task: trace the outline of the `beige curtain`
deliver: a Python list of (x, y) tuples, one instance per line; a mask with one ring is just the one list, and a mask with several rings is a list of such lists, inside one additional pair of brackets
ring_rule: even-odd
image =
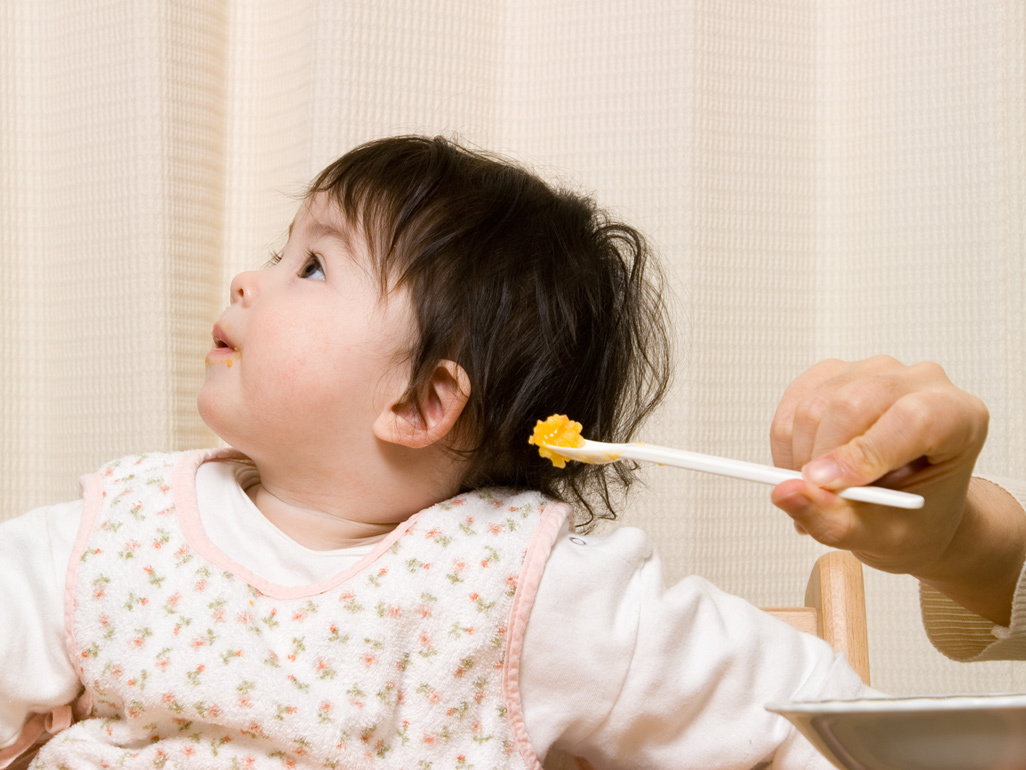
[[(646, 438), (756, 461), (769, 461), (767, 428), (777, 399), (791, 377), (821, 357), (890, 353), (908, 362), (926, 358), (942, 361), (955, 381), (987, 400), (994, 425), (981, 465), (987, 472), (1026, 477), (1023, 335), (1026, 330), (1026, 17), (1022, 0), (640, 0), (435, 0), (2, 0), (0, 21), (0, 519), (77, 495), (76, 476), (123, 452), (211, 444), (193, 406), (212, 320), (225, 302), (231, 274), (261, 264), (283, 235), (302, 185), (324, 164), (360, 140), (400, 132), (443, 133), (524, 159), (545, 176), (582, 187), (649, 233), (670, 274), (682, 352), (675, 390)], [(757, 603), (800, 602), (804, 576), (819, 550), (770, 505), (766, 487), (654, 467), (623, 521), (646, 527), (659, 542), (670, 580), (695, 571)], [(873, 572), (868, 575), (871, 659), (876, 686), (898, 693), (1026, 689), (1024, 670), (1011, 664), (955, 665), (931, 650), (919, 625), (915, 582)]]

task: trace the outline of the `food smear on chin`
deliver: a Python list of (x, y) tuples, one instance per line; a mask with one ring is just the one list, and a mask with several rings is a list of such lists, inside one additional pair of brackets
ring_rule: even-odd
[(205, 366), (211, 366), (223, 363), (228, 367), (232, 367), (234, 361), (241, 357), (241, 353), (238, 347), (234, 347), (230, 349), (232, 354), (227, 356), (221, 355), (215, 357), (215, 353), (222, 351), (228, 350), (227, 346), (220, 346), (206, 356), (205, 361)]

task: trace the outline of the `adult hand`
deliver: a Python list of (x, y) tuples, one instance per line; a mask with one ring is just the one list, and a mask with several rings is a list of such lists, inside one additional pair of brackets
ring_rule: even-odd
[[(998, 622), (1007, 622), (1011, 597), (1026, 551), (1026, 517), (1012, 498), (993, 486), (972, 478), (973, 467), (986, 439), (989, 416), (983, 401), (953, 385), (941, 367), (931, 362), (907, 366), (883, 356), (856, 362), (824, 360), (798, 377), (786, 390), (772, 422), (771, 441), (774, 462), (779, 466), (803, 469), (804, 479), (786, 482), (774, 489), (773, 502), (792, 517), (797, 528), (827, 545), (852, 551), (865, 564), (885, 571), (911, 573), (971, 609)], [(926, 499), (922, 510), (908, 511), (847, 501), (830, 491), (869, 483), (915, 492)]]

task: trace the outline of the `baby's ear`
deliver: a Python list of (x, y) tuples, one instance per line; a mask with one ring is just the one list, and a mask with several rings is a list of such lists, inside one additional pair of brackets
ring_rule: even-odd
[(442, 360), (436, 366), (426, 384), (410, 397), (389, 406), (379, 415), (373, 426), (374, 434), (379, 440), (412, 448), (424, 448), (444, 439), (450, 432), (461, 415), (469, 397), (471, 388), (469, 378), (462, 367), (450, 360)]

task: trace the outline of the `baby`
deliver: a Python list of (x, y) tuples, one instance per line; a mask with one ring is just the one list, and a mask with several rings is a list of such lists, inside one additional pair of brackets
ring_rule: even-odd
[(203, 419), (232, 449), (122, 457), (83, 479), (81, 501), (38, 509), (0, 525), (0, 660), (0, 768), (46, 737), (33, 768), (553, 768), (558, 767), (679, 768), (830, 767), (784, 720), (763, 708), (769, 701), (855, 697), (867, 691), (853, 671), (820, 640), (805, 636), (695, 577), (664, 591), (657, 557), (642, 532), (626, 527), (600, 538), (584, 534), (595, 519), (612, 517), (613, 500), (632, 480), (625, 464), (552, 466), (527, 443), (537, 418), (570, 413), (598, 440), (625, 441), (664, 394), (669, 370), (665, 311), (641, 235), (601, 214), (588, 199), (552, 188), (516, 165), (436, 139), (403, 136), (362, 145), (326, 168), (308, 188), (283, 250), (264, 269), (239, 275), (231, 282), (230, 304), (216, 323), (198, 404)]

